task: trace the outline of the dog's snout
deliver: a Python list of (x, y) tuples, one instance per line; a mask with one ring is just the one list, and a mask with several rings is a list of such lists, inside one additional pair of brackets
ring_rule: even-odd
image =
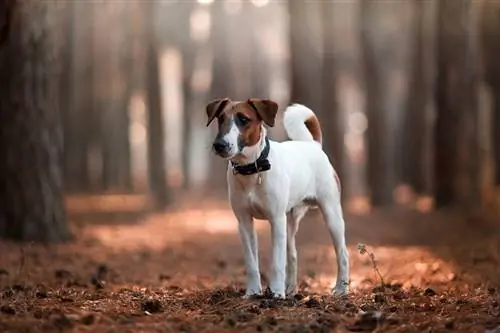
[(229, 146), (229, 143), (225, 140), (221, 138), (218, 138), (214, 141), (213, 146), (215, 152), (220, 153), (224, 153), (228, 150)]

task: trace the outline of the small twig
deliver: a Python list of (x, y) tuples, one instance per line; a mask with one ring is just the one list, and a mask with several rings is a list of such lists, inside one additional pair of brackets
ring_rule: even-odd
[(25, 263), (25, 252), (24, 247), (21, 247), (21, 255), (20, 262), (17, 273), (17, 277), (18, 279), (24, 267)]
[[(16, 280), (17, 278), (18, 280), (25, 266), (26, 260), (26, 252), (24, 247), (25, 246), (21, 247), (21, 254), (20, 263), (18, 268)], [(29, 248), (34, 243), (32, 242), (30, 242), (28, 246)]]
[(385, 284), (383, 277), (378, 268), (377, 262), (374, 253), (367, 250), (366, 245), (361, 243), (357, 245), (357, 248), (360, 254), (363, 254), (361, 255), (367, 254), (370, 259), (372, 263), (373, 268), (375, 272), (378, 276), (380, 280), (382, 288), (383, 286), (384, 288)]

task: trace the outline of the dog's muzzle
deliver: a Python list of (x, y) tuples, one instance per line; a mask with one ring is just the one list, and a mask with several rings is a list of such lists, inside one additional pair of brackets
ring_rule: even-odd
[(216, 138), (213, 144), (213, 148), (216, 153), (221, 156), (224, 156), (228, 154), (230, 149), (230, 146), (228, 142), (222, 138)]

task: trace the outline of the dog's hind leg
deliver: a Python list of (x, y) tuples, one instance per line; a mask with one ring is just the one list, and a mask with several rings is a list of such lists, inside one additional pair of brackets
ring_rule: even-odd
[(341, 204), (332, 202), (333, 200), (320, 202), (320, 207), (333, 242), (336, 254), (337, 266), (337, 277), (335, 286), (333, 292), (340, 295), (348, 293), (349, 277), (349, 255), (346, 244), (345, 235), (345, 224)]
[(287, 256), (286, 279), (286, 296), (292, 296), (296, 293), (297, 285), (297, 271), (298, 267), (297, 260), (296, 237), (300, 222), (308, 210), (308, 206), (300, 206), (293, 209), (287, 216)]
[(252, 217), (246, 213), (237, 213), (236, 216), (238, 220), (239, 232), (240, 238), (243, 246), (244, 252), (246, 271), (247, 278), (246, 285), (246, 292), (244, 298), (247, 298), (253, 295), (261, 295), (262, 290), (260, 277), (257, 236), (254, 227), (254, 222)]

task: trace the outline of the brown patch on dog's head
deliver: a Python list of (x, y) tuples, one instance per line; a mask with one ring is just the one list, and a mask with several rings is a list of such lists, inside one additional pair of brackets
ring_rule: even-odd
[(278, 104), (273, 101), (266, 99), (257, 99), (253, 98), (247, 100), (247, 104), (251, 106), (256, 112), (265, 124), (271, 127), (273, 127), (275, 123), (275, 119), (278, 109)]
[(221, 99), (217, 99), (212, 101), (207, 104), (206, 109), (207, 116), (208, 120), (206, 126), (208, 127), (213, 120), (221, 115), (221, 114), (231, 101), (229, 98), (225, 98)]

